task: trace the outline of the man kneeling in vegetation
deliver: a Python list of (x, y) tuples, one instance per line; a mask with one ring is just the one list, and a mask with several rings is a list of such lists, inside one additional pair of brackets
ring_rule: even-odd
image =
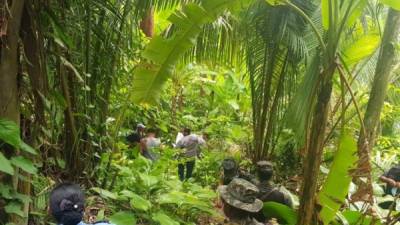
[[(390, 195), (394, 197), (399, 196), (400, 194), (400, 164), (394, 166), (388, 171), (380, 177), (380, 180), (385, 183), (386, 183), (385, 191), (385, 195)], [(389, 202), (383, 202), (379, 204), (380, 206), (381, 207), (385, 209), (394, 208), (396, 207), (395, 202), (391, 201), (387, 201)]]
[(257, 174), (259, 181), (258, 187), (260, 190), (259, 199), (265, 202), (271, 201), (286, 205), (286, 206), (291, 207), (292, 207), (292, 202), (291, 197), (279, 190), (279, 188), (275, 187), (271, 180), (274, 174), (273, 167), (272, 163), (267, 161), (259, 161), (257, 164)]

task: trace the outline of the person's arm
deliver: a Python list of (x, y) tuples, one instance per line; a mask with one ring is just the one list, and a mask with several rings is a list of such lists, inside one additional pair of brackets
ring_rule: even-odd
[(400, 182), (396, 182), (394, 179), (387, 177), (384, 175), (383, 175), (379, 178), (380, 180), (381, 181), (393, 187), (395, 187), (400, 188)]
[(181, 139), (182, 141), (183, 136), (184, 137), (182, 133), (180, 132), (179, 132), (176, 137), (175, 144), (177, 144)]
[(144, 150), (146, 150), (147, 149), (146, 140), (147, 142), (146, 138), (142, 138), (140, 141), (139, 146), (140, 151), (143, 155)]
[(198, 138), (198, 144), (201, 146), (206, 144), (206, 142), (200, 135)]

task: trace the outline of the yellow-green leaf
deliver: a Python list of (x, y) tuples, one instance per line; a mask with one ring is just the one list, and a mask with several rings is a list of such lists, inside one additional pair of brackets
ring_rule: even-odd
[(329, 29), (329, 0), (322, 0), (321, 3), (322, 22), (324, 29), (327, 30)]
[(335, 154), (334, 160), (331, 167), (327, 178), (319, 195), (319, 202), (322, 206), (322, 210), (320, 212), (320, 217), (325, 224), (329, 224), (334, 218), (337, 212), (340, 208), (344, 202), (345, 198), (348, 193), (349, 187), (352, 179), (349, 173), (350, 170), (353, 169), (357, 161), (356, 150), (357, 152), (357, 145), (355, 139), (350, 134), (344, 133), (341, 138), (337, 152)]
[(393, 8), (393, 9), (400, 10), (400, 1), (398, 0), (381, 0), (381, 3), (384, 4), (385, 4)]
[(347, 26), (353, 26), (356, 20), (360, 18), (360, 16), (363, 12), (366, 6), (367, 6), (368, 0), (361, 0), (357, 2), (355, 6), (354, 6), (352, 11), (347, 22)]
[(369, 34), (371, 35), (367, 35), (363, 36), (354, 43), (347, 48), (343, 52), (345, 60), (348, 65), (353, 65), (359, 62), (369, 56), (373, 54), (378, 47), (380, 43), (380, 36), (375, 34)]
[(284, 1), (282, 0), (266, 0), (267, 3), (273, 6), (279, 5), (283, 5), (284, 3)]

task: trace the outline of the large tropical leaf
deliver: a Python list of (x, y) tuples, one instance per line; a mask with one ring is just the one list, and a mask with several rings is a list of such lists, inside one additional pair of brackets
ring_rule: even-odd
[(151, 208), (151, 202), (136, 194), (133, 194), (129, 197), (131, 197), (130, 206), (136, 209), (137, 209), (141, 210), (146, 211)]
[(107, 190), (96, 187), (94, 187), (90, 189), (96, 192), (102, 196), (103, 197), (108, 199), (112, 199), (114, 200), (118, 198), (118, 194), (111, 192)]
[(325, 30), (328, 30), (329, 26), (329, 19), (330, 21), (329, 14), (329, 0), (322, 0), (321, 3), (322, 22), (323, 26)]
[(14, 175), (14, 170), (12, 166), (10, 161), (4, 156), (2, 152), (0, 152), (0, 171), (11, 175)]
[(367, 35), (363, 36), (351, 45), (346, 48), (343, 52), (346, 63), (349, 66), (353, 65), (359, 62), (367, 57), (372, 55), (378, 47), (380, 42), (380, 37), (379, 35), (371, 34), (372, 35)]
[(397, 10), (400, 10), (400, 1), (396, 0), (381, 0), (381, 3), (385, 4)]
[(18, 147), (20, 143), (20, 132), (18, 126), (13, 122), (8, 120), (0, 119), (0, 140), (1, 140), (15, 147)]
[(160, 211), (160, 212), (155, 213), (152, 215), (152, 219), (157, 222), (161, 225), (179, 225), (179, 222), (176, 221), (164, 213)]
[(317, 56), (314, 56), (313, 60), (308, 67), (302, 82), (289, 106), (288, 113), (286, 119), (288, 126), (295, 132), (295, 136), (297, 141), (300, 145), (303, 145), (305, 140), (306, 130), (308, 127), (311, 113), (314, 107), (317, 90), (320, 81), (319, 66), (321, 58)]
[(12, 121), (8, 120), (0, 119), (0, 141), (5, 141), (3, 142), (7, 143), (16, 148), (19, 148), (24, 151), (33, 154), (37, 154), (35, 150), (31, 147), (22, 141), (20, 137), (20, 130), (18, 126)]
[(15, 214), (21, 217), (24, 217), (25, 215), (23, 211), (22, 210), (22, 205), (21, 203), (16, 201), (13, 201), (9, 203), (4, 207), (5, 212), (9, 214)]
[(292, 209), (285, 205), (274, 202), (265, 202), (263, 208), (263, 214), (268, 218), (275, 218), (279, 220), (282, 224), (294, 225), (297, 221), (297, 213)]
[(117, 225), (135, 225), (136, 223), (136, 218), (134, 214), (129, 212), (118, 212), (110, 217), (110, 222)]
[(26, 172), (31, 174), (35, 174), (37, 173), (37, 169), (33, 163), (32, 162), (32, 161), (22, 156), (18, 156), (11, 158), (10, 162), (15, 166), (21, 169)]
[(153, 103), (157, 101), (161, 92), (162, 87), (173, 72), (175, 65), (182, 55), (190, 49), (195, 43), (197, 37), (202, 30), (202, 27), (206, 24), (216, 20), (219, 15), (226, 10), (236, 6), (244, 0), (204, 0), (201, 5), (190, 3), (184, 6), (182, 10), (171, 15), (169, 19), (177, 30), (172, 37), (168, 38), (157, 36), (152, 39), (144, 51), (143, 56), (147, 61), (141, 63), (135, 71), (133, 85), (134, 94), (133, 101), (137, 103)]
[(338, 149), (335, 155), (334, 160), (327, 178), (319, 195), (319, 201), (322, 206), (322, 209), (320, 213), (320, 216), (324, 224), (328, 224), (334, 219), (337, 212), (343, 203), (348, 192), (351, 181), (351, 177), (348, 171), (353, 168), (357, 161), (357, 154), (356, 156), (357, 147), (355, 139), (351, 135), (344, 133), (341, 138)]
[(353, 211), (347, 210), (341, 213), (342, 215), (343, 220), (345, 220), (343, 224), (354, 225), (370, 225), (372, 224), (379, 225), (383, 224), (379, 221), (373, 221), (373, 219), (369, 216), (357, 211)]

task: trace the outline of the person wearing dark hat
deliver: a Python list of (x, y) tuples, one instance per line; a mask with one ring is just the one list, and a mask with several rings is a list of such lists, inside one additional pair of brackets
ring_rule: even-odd
[(255, 177), (255, 176), (249, 173), (245, 170), (241, 170), (238, 165), (234, 158), (227, 158), (223, 160), (222, 165), (222, 171), (220, 184), (227, 185), (229, 182), (235, 178), (241, 178), (246, 180), (250, 182), (255, 185), (258, 185), (258, 181)]
[[(59, 185), (52, 190), (50, 194), (49, 211), (56, 221), (58, 225), (88, 225), (82, 221), (84, 213), (85, 195), (77, 184), (64, 183)], [(109, 223), (105, 222), (97, 222), (96, 225), (110, 225)]]
[(289, 207), (292, 207), (292, 205), (291, 197), (279, 190), (279, 188), (275, 187), (271, 180), (274, 172), (272, 163), (268, 161), (261, 161), (257, 162), (257, 174), (259, 181), (258, 187), (260, 191), (258, 198), (264, 202), (268, 202), (270, 201), (275, 202), (286, 205)]
[(222, 185), (226, 185), (230, 183), (233, 179), (238, 177), (238, 169), (236, 161), (232, 158), (227, 158), (223, 160), (222, 165), (222, 171), (220, 184)]
[[(266, 202), (274, 202), (282, 204), (292, 208), (293, 206), (292, 200), (288, 194), (283, 192), (271, 182), (274, 173), (273, 168), (273, 164), (268, 161), (259, 161), (256, 168), (257, 176), (259, 180), (258, 187), (260, 191), (258, 197), (261, 201)], [(256, 218), (261, 221), (265, 221), (272, 218), (266, 218), (263, 213), (259, 213)]]
[(132, 133), (126, 137), (126, 139), (130, 145), (133, 145), (138, 144), (142, 141), (140, 140), (145, 137), (145, 128), (146, 128), (142, 123), (138, 123), (140, 124), (137, 124), (135, 132)]
[(255, 185), (246, 180), (239, 178), (235, 178), (227, 185), (222, 185), (218, 187), (218, 192), (222, 200), (223, 206), (223, 211), (226, 217), (232, 222), (249, 225), (252, 224), (263, 224), (256, 221), (255, 216), (263, 209), (263, 202), (259, 199), (257, 197), (259, 190)]
[(129, 134), (126, 138), (126, 142), (127, 141), (130, 148), (134, 150), (133, 153), (133, 158), (135, 158), (139, 151), (142, 155), (145, 148), (145, 144), (143, 140), (144, 137), (145, 139), (145, 131), (146, 127), (141, 123), (139, 123), (138, 125), (137, 123), (136, 129), (133, 133)]

